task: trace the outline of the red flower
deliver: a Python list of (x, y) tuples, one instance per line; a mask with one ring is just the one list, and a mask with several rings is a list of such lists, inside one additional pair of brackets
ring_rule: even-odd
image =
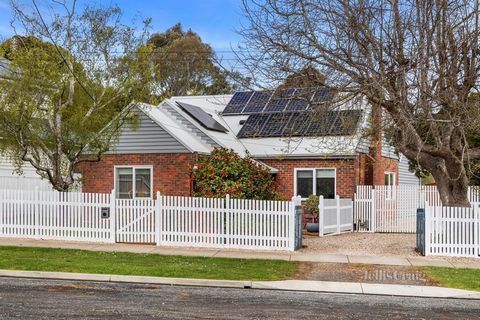
[(253, 186), (253, 190), (256, 190), (258, 188), (255, 186)]
[(230, 193), (234, 192), (233, 191), (230, 187), (228, 192)]
[(215, 170), (215, 167), (213, 166), (211, 166), (210, 170), (213, 171)]
[(216, 177), (214, 176), (216, 175), (212, 173), (210, 176), (212, 178)]

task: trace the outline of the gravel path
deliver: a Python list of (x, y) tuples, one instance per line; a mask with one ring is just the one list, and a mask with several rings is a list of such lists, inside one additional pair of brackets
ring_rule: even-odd
[(350, 255), (360, 255), (371, 256), (375, 255), (390, 256), (415, 257), (422, 256), (414, 251), (415, 245), (415, 234), (371, 233), (347, 233), (323, 237), (319, 237), (315, 235), (304, 235), (303, 240), (303, 245), (307, 246), (301, 250), (319, 253), (336, 253)]

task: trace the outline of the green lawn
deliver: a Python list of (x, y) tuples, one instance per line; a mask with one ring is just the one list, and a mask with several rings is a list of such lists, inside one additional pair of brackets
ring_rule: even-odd
[(480, 291), (480, 269), (461, 269), (442, 267), (422, 267), (421, 270), (425, 272), (429, 276), (437, 281), (443, 286), (447, 287), (463, 289)]
[(100, 252), (80, 250), (43, 248), (19, 247), (0, 246), (0, 269), (71, 272), (105, 274), (134, 275), (166, 277), (213, 279), (238, 280), (284, 280), (297, 270), (297, 263), (288, 261), (274, 260), (246, 259), (209, 258), (201, 257), (165, 256), (154, 254), (139, 254), (119, 252)]

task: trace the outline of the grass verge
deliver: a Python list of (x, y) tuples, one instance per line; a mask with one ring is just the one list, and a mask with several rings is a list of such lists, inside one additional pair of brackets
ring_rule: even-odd
[(436, 281), (441, 285), (447, 287), (463, 289), (480, 291), (480, 269), (461, 269), (442, 267), (422, 267), (421, 270)]
[(288, 261), (276, 260), (244, 259), (211, 258), (203, 257), (167, 256), (152, 254), (140, 254), (120, 252), (103, 252), (67, 249), (20, 247), (0, 246), (0, 269), (88, 273), (168, 277), (187, 278), (232, 280), (281, 280), (286, 279), (297, 270), (297, 263)]

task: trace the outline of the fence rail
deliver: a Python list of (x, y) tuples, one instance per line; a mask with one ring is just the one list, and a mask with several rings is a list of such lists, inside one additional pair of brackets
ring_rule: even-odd
[(156, 199), (115, 199), (115, 191), (110, 194), (76, 193), (62, 193), (54, 191), (39, 191), (3, 190), (0, 194), (0, 236), (83, 241), (104, 242), (153, 243), (159, 245), (201, 247), (279, 250), (295, 250), (295, 229), (297, 216), (295, 211), (300, 205), (300, 197), (295, 197), (290, 201), (244, 200), (225, 198), (204, 198), (164, 196), (157, 193)]

